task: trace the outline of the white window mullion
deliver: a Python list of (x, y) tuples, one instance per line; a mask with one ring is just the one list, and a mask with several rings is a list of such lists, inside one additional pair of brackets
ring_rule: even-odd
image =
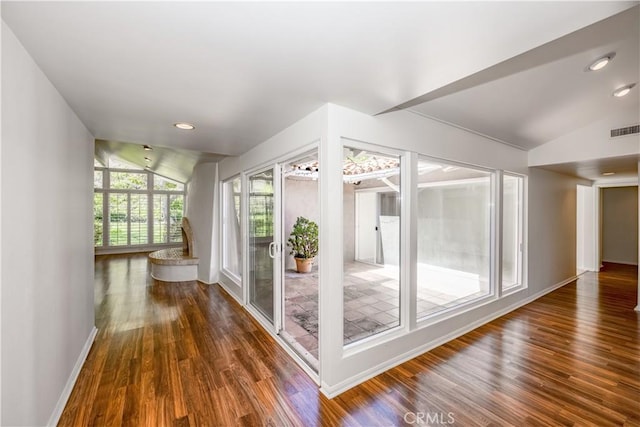
[(408, 196), (401, 199), (401, 233), (400, 237), (401, 247), (401, 264), (403, 275), (401, 279), (401, 315), (402, 323), (407, 330), (412, 330), (416, 328), (417, 320), (417, 202), (417, 157), (415, 153), (409, 152), (404, 156), (401, 180), (402, 193)]
[(492, 235), (494, 239), (493, 249), (491, 255), (493, 260), (492, 265), (494, 272), (492, 276), (494, 293), (499, 299), (502, 295), (503, 242), (503, 200), (504, 196), (503, 185), (503, 171), (497, 170), (494, 175), (495, 184), (493, 185), (494, 191), (492, 198), (494, 202), (494, 219), (492, 223), (494, 228)]
[(127, 242), (127, 246), (131, 246), (131, 193), (127, 193)]
[[(243, 172), (241, 175), (241, 216), (242, 226), (241, 224), (242, 260), (241, 269), (243, 278), (249, 278), (250, 271), (249, 262), (249, 202), (249, 180), (247, 174)], [(242, 299), (243, 305), (249, 305), (249, 286), (242, 286)]]
[(154, 224), (153, 222), (154, 218), (153, 213), (153, 194), (154, 182), (153, 178), (154, 176), (151, 172), (148, 175), (147, 200), (147, 221), (148, 225), (147, 229), (148, 239), (147, 238), (148, 244), (152, 245), (153, 243)]
[(103, 247), (110, 246), (109, 214), (109, 199), (110, 193), (108, 190), (110, 187), (110, 178), (107, 169), (103, 169), (103, 208)]
[(502, 275), (501, 280), (502, 294), (524, 286), (523, 268), (524, 258), (523, 254), (524, 248), (524, 228), (525, 214), (524, 210), (525, 176), (506, 172), (502, 173), (502, 203), (501, 208), (502, 212), (501, 231), (502, 250), (501, 255), (502, 267), (501, 271)]
[(165, 227), (166, 231), (165, 236), (165, 243), (169, 243), (170, 241), (170, 226), (171, 222), (170, 201), (170, 195), (168, 194), (166, 195), (165, 196), (165, 206), (166, 218)]
[(518, 232), (517, 249), (517, 275), (516, 275), (519, 285), (524, 285), (524, 250), (525, 243), (524, 238), (525, 233), (524, 229), (525, 223), (525, 213), (524, 209), (525, 191), (525, 177), (520, 177), (518, 184), (518, 209), (517, 222), (518, 220), (517, 228)]
[(108, 246), (108, 240), (109, 236), (108, 231), (108, 192), (104, 191), (101, 192), (102, 196), (102, 231), (103, 229), (102, 238), (102, 247)]

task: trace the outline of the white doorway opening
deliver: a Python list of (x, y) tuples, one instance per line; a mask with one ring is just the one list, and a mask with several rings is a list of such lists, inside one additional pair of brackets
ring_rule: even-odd
[(378, 254), (379, 227), (378, 220), (379, 213), (378, 210), (378, 193), (371, 191), (364, 192), (355, 192), (355, 199), (356, 237), (356, 243), (355, 248), (357, 261), (373, 264), (379, 263)]
[(595, 195), (596, 187), (591, 186), (577, 185), (576, 228), (576, 264), (577, 276), (587, 271), (599, 271), (599, 263), (597, 255), (596, 240), (596, 235), (598, 228), (596, 222), (596, 210)]
[(627, 186), (606, 187), (601, 189), (601, 246), (602, 250), (601, 257), (603, 262), (633, 265), (638, 265), (638, 185), (629, 185)]

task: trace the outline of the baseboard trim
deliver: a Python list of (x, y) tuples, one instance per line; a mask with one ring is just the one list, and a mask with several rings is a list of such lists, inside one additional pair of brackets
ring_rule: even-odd
[(97, 334), (98, 329), (94, 326), (89, 335), (69, 377), (51, 416), (46, 426), (56, 426), (58, 423), (76, 382), (80, 372), (85, 362)]
[(638, 266), (638, 263), (636, 262), (623, 261), (609, 260), (604, 260), (603, 258), (603, 263), (619, 264), (623, 265)]
[(130, 254), (145, 253), (153, 252), (162, 249), (175, 248), (180, 248), (182, 244), (157, 244), (155, 245), (146, 245), (123, 247), (106, 247), (94, 248), (94, 255), (98, 256), (103, 255)]
[(221, 288), (239, 304), (242, 306), (244, 306), (241, 296), (238, 295), (234, 292), (232, 290), (224, 281), (220, 280), (220, 281), (216, 282)]
[(388, 370), (446, 343), (455, 339), (485, 324), (490, 322), (534, 301), (539, 298), (568, 284), (576, 280), (578, 276), (573, 276), (552, 286), (527, 297), (523, 300), (517, 302), (489, 315), (479, 319), (464, 327), (451, 332), (435, 340), (431, 341), (369, 369), (355, 376), (349, 378), (334, 385), (330, 385), (322, 382), (320, 390), (325, 396), (331, 399), (352, 388)]

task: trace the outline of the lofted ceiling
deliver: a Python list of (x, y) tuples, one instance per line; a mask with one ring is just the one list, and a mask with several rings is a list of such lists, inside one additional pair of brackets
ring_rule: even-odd
[[(611, 86), (627, 80), (638, 81), (638, 2), (134, 2), (2, 2), (2, 18), (99, 142), (100, 148), (142, 162), (137, 154), (142, 143), (164, 152), (151, 167), (171, 178), (189, 181), (191, 164), (241, 154), (329, 101), (373, 115), (402, 107), (453, 124), (527, 150), (604, 115), (613, 114), (620, 105), (637, 109), (638, 93), (621, 101), (610, 99)], [(603, 51), (617, 51), (616, 57), (605, 73), (584, 73), (583, 68)], [(195, 124), (194, 131), (180, 131), (171, 125), (181, 120)]]
[[(638, 6), (534, 49), (402, 105), (418, 113), (469, 129), (525, 150), (529, 150), (608, 116), (622, 115), (628, 109), (638, 110), (640, 98), (637, 91), (634, 95), (618, 98), (612, 96), (613, 90), (630, 83), (638, 83), (640, 75), (640, 23)], [(616, 54), (608, 66), (598, 71), (586, 71), (592, 62), (610, 53)]]
[(130, 164), (150, 170), (159, 175), (184, 183), (190, 181), (193, 169), (198, 164), (216, 162), (220, 160), (225, 156), (174, 148), (122, 142), (96, 139), (95, 144), (95, 158), (105, 166), (109, 164), (109, 159), (113, 156)]

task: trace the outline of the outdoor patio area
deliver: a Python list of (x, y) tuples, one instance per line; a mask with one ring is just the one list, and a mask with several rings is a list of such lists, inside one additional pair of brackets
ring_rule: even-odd
[[(349, 344), (399, 325), (399, 303), (398, 266), (381, 266), (359, 262), (345, 263), (344, 298), (344, 345)], [(290, 269), (285, 272), (285, 336), (303, 357), (318, 360), (318, 279), (317, 266), (309, 274), (300, 274)], [(478, 275), (471, 274), (448, 269), (419, 264), (418, 276), (431, 287), (419, 286), (417, 308), (418, 318), (479, 297), (484, 294)]]

